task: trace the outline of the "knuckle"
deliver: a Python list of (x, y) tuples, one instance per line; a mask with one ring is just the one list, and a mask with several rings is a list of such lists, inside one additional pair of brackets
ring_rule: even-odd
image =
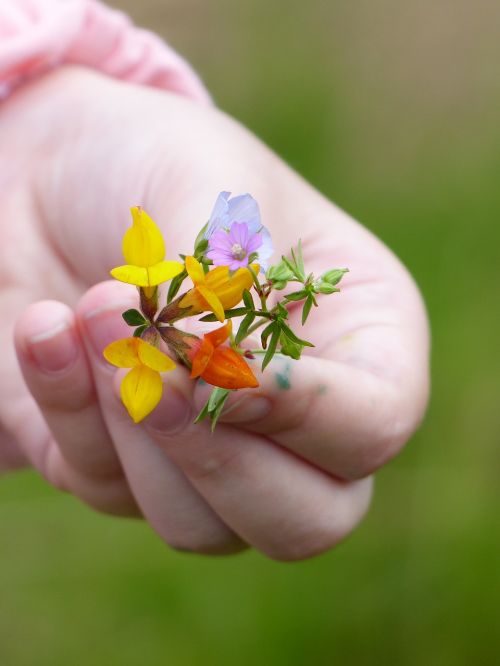
[(393, 418), (392, 420), (363, 437), (363, 441), (352, 447), (350, 454), (346, 459), (344, 464), (338, 469), (339, 476), (346, 480), (358, 480), (369, 476), (385, 465), (399, 453), (415, 431), (416, 426), (407, 419)]
[(236, 449), (224, 453), (220, 451), (214, 452), (207, 451), (205, 455), (201, 456), (192, 456), (188, 460), (184, 460), (182, 466), (186, 474), (195, 481), (215, 481), (228, 475), (242, 474), (243, 470), (242, 457), (240, 452)]
[(337, 525), (322, 525), (306, 532), (296, 534), (285, 542), (273, 545), (269, 548), (263, 549), (264, 553), (274, 560), (282, 562), (294, 562), (309, 559), (319, 555), (335, 547), (347, 534), (350, 530)]

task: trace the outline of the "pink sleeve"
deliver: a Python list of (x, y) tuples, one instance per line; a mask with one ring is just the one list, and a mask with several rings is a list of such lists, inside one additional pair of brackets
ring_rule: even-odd
[(107, 7), (95, 0), (0, 0), (0, 99), (6, 96), (21, 83), (65, 63), (76, 64), (93, 68), (114, 77), (139, 84), (161, 88), (187, 96), (201, 103), (210, 103), (210, 96), (189, 64), (159, 38), (151, 32), (135, 27), (125, 14)]

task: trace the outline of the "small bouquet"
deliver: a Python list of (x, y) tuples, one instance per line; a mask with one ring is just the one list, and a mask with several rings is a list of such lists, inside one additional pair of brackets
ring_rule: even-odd
[[(260, 356), (262, 371), (277, 353), (299, 360), (305, 347), (313, 347), (312, 343), (299, 337), (289, 324), (289, 304), (302, 304), (302, 325), (307, 320), (319, 294), (331, 294), (339, 291), (337, 286), (348, 269), (331, 269), (317, 278), (305, 269), (300, 244), (276, 264), (269, 264), (273, 251), (270, 233), (261, 223), (258, 203), (248, 194), (230, 198), (230, 192), (221, 192), (218, 197), (209, 220), (198, 233), (192, 255), (180, 255), (181, 261), (165, 260), (165, 244), (159, 228), (142, 208), (132, 208), (132, 225), (124, 235), (122, 247), (126, 264), (113, 269), (110, 274), (117, 280), (137, 286), (139, 294), (139, 307), (122, 313), (126, 323), (135, 329), (132, 336), (112, 342), (104, 351), (105, 358), (116, 367), (131, 368), (121, 383), (121, 399), (132, 419), (138, 423), (159, 404), (163, 388), (161, 374), (177, 367), (173, 358), (188, 369), (192, 379), (200, 378), (215, 388), (195, 421), (210, 418), (213, 430), (231, 391), (258, 387), (258, 382), (248, 362)], [(183, 329), (182, 322), (188, 318), (201, 316), (201, 322), (222, 324), (200, 337)], [(258, 347), (248, 345), (249, 337), (261, 329)], [(159, 286), (170, 281), (166, 296), (161, 294)], [(291, 282), (294, 288), (284, 293)], [(233, 327), (233, 319), (240, 323)]]

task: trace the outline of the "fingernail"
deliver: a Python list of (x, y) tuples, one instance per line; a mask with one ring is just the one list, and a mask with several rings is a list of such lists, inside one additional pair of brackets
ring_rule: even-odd
[(104, 348), (120, 336), (117, 332), (118, 327), (122, 328), (123, 324), (121, 313), (129, 307), (131, 303), (121, 303), (107, 306), (86, 312), (84, 316), (85, 329), (96, 357), (105, 364), (107, 363), (102, 355)]
[(168, 385), (164, 385), (164, 392), (161, 401), (152, 413), (147, 416), (143, 423), (149, 429), (158, 433), (163, 434), (171, 435), (182, 430), (188, 426), (193, 419), (192, 409), (191, 405), (181, 393)]
[(245, 395), (227, 408), (223, 413), (220, 420), (226, 423), (242, 423), (260, 420), (270, 414), (272, 407), (272, 403), (268, 398), (261, 396)]
[(50, 373), (56, 373), (70, 368), (76, 360), (78, 353), (78, 349), (74, 334), (67, 322), (61, 322), (52, 328), (34, 335), (28, 341), (28, 345), (30, 353), (34, 361), (40, 370)]

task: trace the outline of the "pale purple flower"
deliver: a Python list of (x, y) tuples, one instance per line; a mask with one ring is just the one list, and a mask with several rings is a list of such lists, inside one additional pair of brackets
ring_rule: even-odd
[(236, 270), (239, 268), (248, 266), (249, 260), (249, 256), (256, 251), (262, 245), (263, 241), (262, 236), (258, 233), (250, 233), (248, 224), (244, 222), (233, 222), (228, 233), (222, 230), (214, 232), (209, 241), (209, 250), (205, 255), (212, 260), (215, 266), (228, 266), (230, 270)]
[(249, 193), (230, 198), (230, 192), (221, 192), (217, 199), (210, 217), (205, 237), (209, 242), (209, 250), (206, 255), (217, 265), (228, 265), (231, 270), (248, 265), (248, 256), (256, 251), (258, 255), (256, 260), (264, 272), (267, 268), (269, 259), (274, 252), (269, 231), (261, 224), (259, 207), (255, 199)]

